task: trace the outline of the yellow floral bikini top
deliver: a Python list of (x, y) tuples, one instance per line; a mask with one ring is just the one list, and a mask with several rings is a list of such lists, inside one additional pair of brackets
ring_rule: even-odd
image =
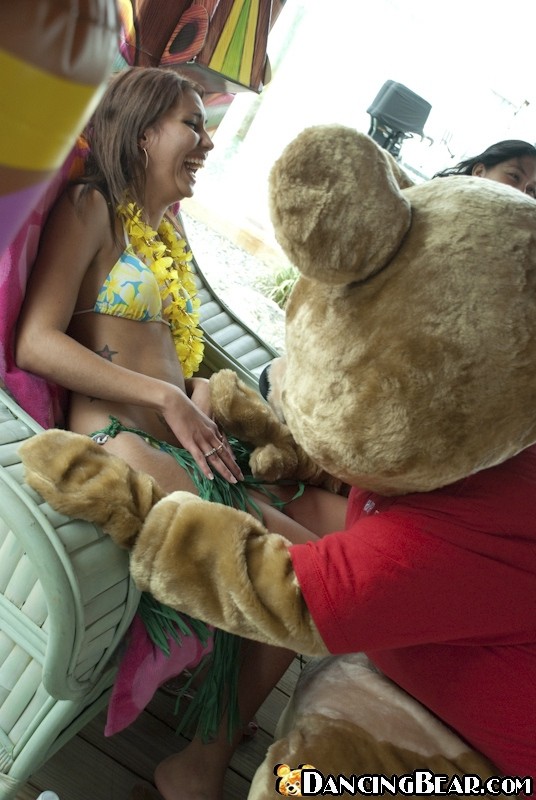
[(157, 232), (142, 220), (140, 210), (132, 203), (117, 207), (118, 214), (123, 222), (127, 246), (108, 274), (99, 292), (93, 308), (76, 312), (78, 314), (90, 312), (121, 317), (142, 322), (163, 322), (169, 325), (185, 377), (190, 377), (197, 369), (203, 357), (203, 333), (197, 326), (199, 301), (196, 296), (196, 287), (189, 263), (192, 257), (184, 239), (180, 239), (170, 221), (164, 219)]
[(162, 312), (162, 300), (159, 286), (151, 269), (133, 252), (132, 245), (128, 244), (110, 271), (99, 292), (93, 308), (89, 308), (82, 311), (75, 311), (75, 314), (83, 314), (93, 310), (97, 314), (109, 314), (114, 317), (123, 317), (127, 319), (134, 319), (140, 322), (165, 322)]
[[(106, 314), (144, 322), (155, 321), (165, 321), (163, 315), (163, 305), (159, 286), (153, 272), (133, 251), (132, 245), (127, 242), (127, 246), (107, 276), (99, 292), (92, 311), (99, 314)], [(193, 310), (188, 299), (187, 304), (187, 310)]]

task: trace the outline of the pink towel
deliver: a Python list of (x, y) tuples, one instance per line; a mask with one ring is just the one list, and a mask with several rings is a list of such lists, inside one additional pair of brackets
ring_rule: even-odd
[[(29, 276), (37, 255), (40, 235), (51, 208), (68, 181), (82, 172), (84, 156), (87, 152), (87, 144), (80, 137), (62, 167), (50, 181), (35, 207), (29, 213), (21, 229), (6, 250), (0, 254), (0, 385), (4, 384), (21, 407), (44, 428), (63, 427), (67, 400), (66, 390), (31, 373), (18, 369), (14, 359), (14, 341), (16, 324), (22, 305)], [(174, 206), (174, 212), (178, 213), (179, 203)]]
[(52, 205), (72, 174), (79, 170), (82, 151), (80, 142), (73, 149), (62, 167), (50, 181), (35, 207), (30, 212), (14, 240), (0, 256), (0, 378), (22, 408), (43, 427), (62, 426), (66, 395), (63, 390), (30, 373), (21, 370), (15, 365), (13, 348), (16, 324), (25, 294), (27, 281), (37, 254), (39, 239), (44, 223)]
[(123, 655), (109, 702), (105, 736), (110, 736), (122, 730), (134, 721), (147, 705), (158, 688), (169, 679), (181, 674), (184, 670), (196, 667), (204, 656), (211, 652), (213, 641), (211, 636), (204, 647), (195, 635), (182, 637), (181, 645), (170, 640), (170, 653), (168, 657), (151, 642), (141, 618), (136, 614), (129, 630), (126, 649)]

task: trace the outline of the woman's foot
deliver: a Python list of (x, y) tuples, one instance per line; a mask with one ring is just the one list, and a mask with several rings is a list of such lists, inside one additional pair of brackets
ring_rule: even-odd
[[(181, 751), (167, 758), (156, 767), (154, 775), (154, 783), (165, 800), (223, 800), (223, 781), (225, 773), (225, 769), (221, 772), (215, 765), (208, 752), (204, 752), (202, 758), (193, 744)], [(204, 746), (205, 751), (211, 746)]]

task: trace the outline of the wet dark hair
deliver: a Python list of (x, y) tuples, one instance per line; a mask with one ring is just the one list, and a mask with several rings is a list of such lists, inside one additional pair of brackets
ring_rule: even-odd
[(106, 199), (112, 216), (118, 204), (123, 201), (127, 192), (131, 199), (140, 204), (145, 189), (145, 156), (139, 145), (139, 140), (147, 128), (158, 124), (159, 120), (182, 99), (185, 92), (192, 91), (203, 97), (204, 91), (202, 87), (170, 69), (147, 67), (132, 67), (113, 76), (84, 133), (89, 148), (84, 175), (80, 182), (86, 185), (83, 194), (91, 188), (98, 189)]
[(489, 168), (514, 158), (525, 156), (530, 156), (536, 158), (536, 146), (522, 140), (504, 140), (492, 145), (480, 154), (464, 160), (452, 167), (447, 168), (435, 174), (432, 178), (445, 177), (452, 175), (471, 175), (475, 166), (480, 163)]

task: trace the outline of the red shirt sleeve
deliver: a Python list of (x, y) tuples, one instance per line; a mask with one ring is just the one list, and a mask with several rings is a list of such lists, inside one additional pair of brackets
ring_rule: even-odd
[(308, 608), (329, 650), (334, 653), (382, 650), (431, 643), (472, 644), (502, 644), (527, 642), (534, 637), (534, 621), (526, 599), (536, 597), (536, 574), (472, 548), (471, 531), (461, 530), (458, 544), (421, 528), (413, 516), (402, 511), (387, 511), (358, 519), (347, 531), (330, 534), (318, 541), (292, 546), (290, 550), (293, 565)]

